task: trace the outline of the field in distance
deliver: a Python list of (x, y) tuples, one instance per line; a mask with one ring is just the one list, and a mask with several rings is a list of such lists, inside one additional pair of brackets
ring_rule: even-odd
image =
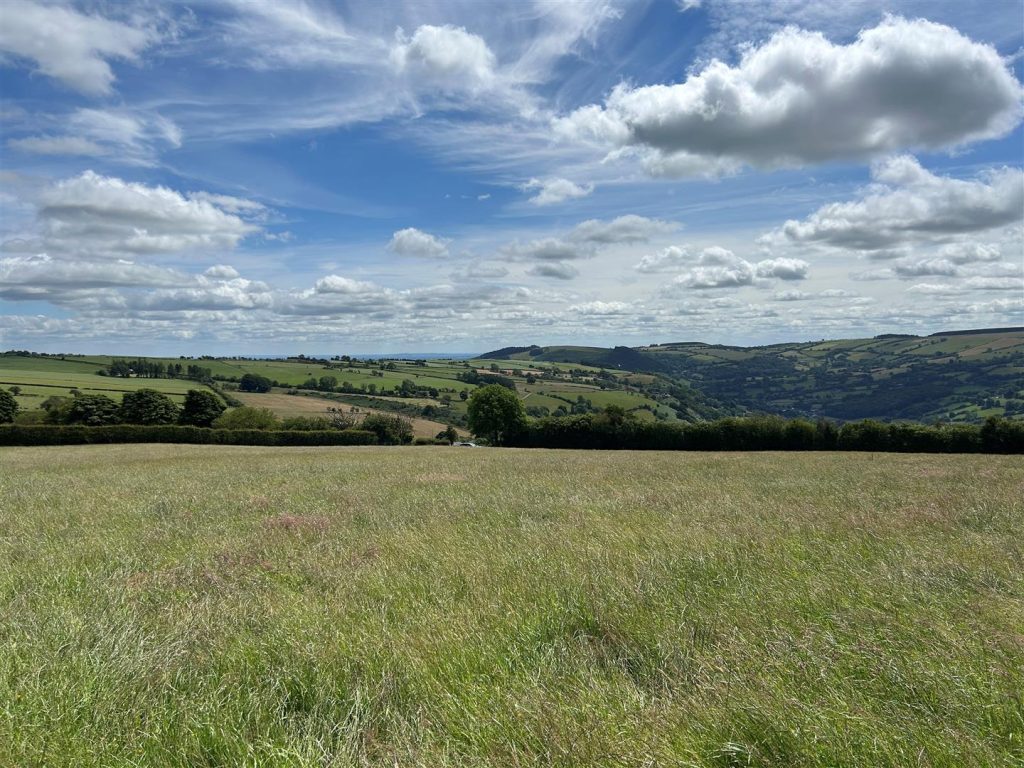
[[(161, 365), (197, 365), (206, 370), (217, 388), (232, 394), (245, 374), (259, 375), (274, 383), (271, 395), (303, 392), (321, 411), (341, 405), (394, 413), (438, 424), (432, 435), (422, 424), (421, 435), (432, 436), (449, 424), (466, 427), (466, 397), (479, 385), (498, 380), (517, 391), (530, 417), (591, 413), (615, 404), (641, 420), (690, 421), (764, 413), (813, 419), (979, 423), (992, 416), (1024, 420), (1024, 329), (1012, 328), (947, 332), (924, 337), (891, 334), (870, 338), (782, 344), (747, 348), (689, 342), (610, 348), (563, 346), (504, 347), (472, 360), (363, 360), (340, 355), (325, 359), (295, 357), (279, 360), (228, 358), (146, 358)], [(30, 356), (8, 353), (0, 355), (0, 388), (17, 387), (20, 407), (35, 410), (50, 395), (67, 395), (71, 389), (119, 398), (125, 390), (154, 387), (179, 400), (199, 382), (160, 378), (96, 376), (115, 359), (109, 356)], [(309, 412), (310, 403), (296, 404), (279, 397), (265, 397), (261, 403), (281, 416)]]
[[(331, 407), (360, 414), (377, 412), (398, 413), (413, 420), (417, 436), (433, 437), (450, 424), (465, 430), (466, 398), (479, 385), (499, 376), (515, 389), (532, 416), (595, 411), (612, 404), (621, 406), (638, 418), (674, 420), (687, 413), (661, 401), (661, 392), (644, 393), (641, 384), (654, 378), (615, 370), (598, 377), (593, 369), (555, 364), (535, 366), (517, 364), (506, 370), (493, 361), (415, 360), (362, 360), (349, 358), (266, 360), (150, 357), (144, 360), (163, 365), (195, 365), (207, 369), (215, 387), (251, 406), (270, 408), (280, 417), (323, 414)], [(16, 387), (19, 406), (25, 410), (38, 410), (51, 395), (68, 396), (74, 389), (87, 394), (104, 394), (118, 401), (124, 392), (149, 387), (167, 393), (180, 402), (188, 389), (206, 387), (201, 381), (168, 378), (100, 376), (97, 371), (106, 370), (116, 358), (111, 356), (27, 356), (11, 353), (0, 355), (0, 388)], [(261, 375), (274, 384), (268, 393), (239, 393), (238, 383), (245, 374)], [(714, 415), (695, 410), (691, 416)]]
[(1024, 466), (1018, 457), (855, 454), (702, 454), (425, 448), (289, 449), (130, 445), (0, 449), (0, 633), (0, 765), (480, 766), (484, 765), (891, 766), (1019, 766), (1024, 759), (1024, 505)]
[(145, 388), (151, 388), (166, 394), (180, 406), (188, 389), (207, 389), (203, 384), (183, 379), (149, 378), (123, 378), (97, 375), (102, 365), (93, 359), (75, 356), (61, 357), (23, 357), (3, 354), (0, 358), (0, 388), (8, 390), (12, 387), (16, 387), (17, 394), (15, 398), (22, 410), (37, 410), (45, 400), (52, 396), (69, 397), (74, 390), (84, 394), (101, 394), (120, 402), (123, 393)]
[[(357, 427), (365, 416), (375, 413), (388, 413), (377, 409), (357, 406), (314, 396), (299, 396), (276, 393), (234, 393), (239, 400), (248, 406), (268, 408), (281, 418), (288, 418), (296, 416), (316, 416), (328, 414), (328, 408), (336, 408), (353, 421)], [(416, 417), (409, 417), (415, 437), (433, 438), (440, 432), (446, 429), (446, 425), (440, 422)], [(467, 437), (465, 430), (461, 430), (460, 436)]]

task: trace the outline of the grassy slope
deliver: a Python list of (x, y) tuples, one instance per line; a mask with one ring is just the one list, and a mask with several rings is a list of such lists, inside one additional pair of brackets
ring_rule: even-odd
[[(784, 416), (827, 417), (848, 420), (866, 418), (959, 421), (978, 421), (990, 414), (1024, 418), (1020, 401), (1024, 400), (1024, 331), (1006, 331), (915, 337), (889, 337), (781, 344), (747, 348), (687, 342), (637, 348), (631, 368), (645, 370), (641, 360), (686, 382), (712, 400), (759, 412), (777, 413)], [(623, 350), (556, 346), (516, 353), (498, 364), (533, 363), (551, 365), (551, 361), (602, 360), (614, 370), (616, 356), (625, 359)]]
[[(326, 415), (329, 408), (339, 408), (358, 423), (369, 413), (387, 413), (387, 412), (365, 407), (357, 407), (354, 412), (344, 402), (311, 396), (297, 396), (280, 393), (251, 393), (237, 392), (233, 395), (247, 406), (268, 408), (281, 418), (287, 418), (295, 416), (309, 416)], [(420, 418), (409, 418), (413, 428), (413, 436), (434, 438), (440, 432), (446, 429), (446, 423)]]
[(76, 388), (84, 394), (101, 394), (119, 401), (125, 392), (148, 388), (167, 394), (180, 405), (184, 400), (186, 392), (191, 389), (207, 389), (203, 384), (183, 379), (166, 379), (103, 377), (95, 374), (101, 365), (80, 359), (28, 358), (9, 356), (0, 356), (0, 387), (7, 389), (12, 385), (20, 386), (21, 392), (17, 398), (20, 407), (27, 410), (38, 408), (45, 399), (51, 396), (69, 396), (70, 388)]
[[(257, 373), (288, 386), (299, 385), (311, 377), (334, 376), (339, 385), (346, 382), (357, 387), (361, 385), (392, 388), (409, 379), (422, 388), (433, 387), (448, 395), (450, 403), (428, 398), (390, 398), (408, 405), (434, 405), (443, 413), (450, 409), (464, 415), (465, 405), (458, 397), (458, 392), (474, 387), (455, 378), (467, 370), (465, 365), (444, 360), (430, 361), (423, 367), (409, 361), (394, 361), (397, 370), (383, 371), (381, 376), (373, 375), (379, 368), (370, 364), (351, 367), (325, 366), (317, 363), (293, 361), (200, 360), (197, 364), (211, 368), (216, 375), (240, 377), (246, 373)], [(38, 408), (40, 403), (50, 395), (67, 395), (70, 387), (74, 386), (87, 393), (102, 393), (117, 399), (121, 392), (150, 387), (169, 394), (181, 404), (186, 390), (202, 386), (187, 380), (116, 378), (96, 376), (96, 370), (112, 360), (104, 357), (28, 358), (0, 356), (0, 386), (20, 385), (22, 391), (18, 403), (25, 409)], [(556, 397), (531, 399), (529, 404), (545, 404), (552, 410), (572, 404), (581, 393), (599, 408), (613, 403), (632, 410), (642, 406), (659, 407), (656, 401), (638, 394), (615, 390), (603, 391), (595, 384), (545, 380), (530, 386), (522, 377), (517, 380), (517, 389), (523, 397), (532, 392), (543, 391)], [(280, 417), (310, 412), (309, 406), (278, 398), (257, 403), (272, 408)], [(433, 437), (445, 424), (427, 434), (429, 424), (417, 425), (417, 435)], [(671, 410), (664, 406), (660, 409), (670, 418), (676, 418)], [(481, 370), (487, 370), (492, 361), (479, 361)], [(238, 397), (250, 405), (257, 404), (246, 399), (244, 393)], [(163, 358), (149, 358), (167, 363), (176, 360)], [(511, 365), (521, 365), (513, 361), (499, 361)], [(547, 367), (574, 368), (551, 364)]]
[(875, 418), (890, 419), (977, 421), (982, 417), (976, 404), (978, 399), (995, 396), (1001, 404), (989, 412), (1003, 416), (1006, 391), (1017, 390), (1017, 400), (1024, 394), (1020, 383), (1024, 378), (1024, 331), (1004, 331), (993, 333), (841, 340), (744, 348), (685, 343), (642, 348), (705, 393), (755, 409), (785, 415), (824, 416), (843, 419)]
[[(311, 377), (334, 376), (339, 384), (392, 389), (406, 379), (451, 398), (460, 412), (458, 393), (471, 387), (455, 378), (469, 367), (531, 370), (534, 365), (563, 371), (582, 370), (584, 377), (601, 371), (576, 361), (603, 362), (623, 385), (632, 380), (656, 383), (653, 375), (631, 374), (622, 363), (643, 367), (644, 362), (694, 387), (690, 397), (658, 405), (657, 399), (666, 400), (665, 392), (652, 391), (647, 395), (616, 390), (602, 392), (596, 381), (540, 380), (531, 385), (519, 377), (515, 383), (521, 396), (536, 392), (526, 403), (555, 409), (582, 394), (598, 408), (613, 404), (629, 409), (652, 408), (665, 418), (676, 419), (675, 406), (692, 418), (708, 418), (737, 413), (764, 412), (815, 418), (821, 416), (843, 420), (870, 419), (977, 422), (992, 414), (1024, 419), (1024, 331), (937, 336), (837, 340), (745, 348), (685, 342), (640, 348), (544, 347), (538, 355), (520, 351), (504, 358), (463, 361), (393, 362), (396, 370), (381, 371), (373, 362), (349, 367), (340, 362), (212, 360), (196, 361), (216, 374), (239, 378), (248, 372), (267, 376), (285, 386), (298, 386)], [(0, 357), (0, 386), (22, 385), (19, 403), (25, 408), (37, 407), (48, 394), (66, 394), (68, 386), (77, 386), (84, 391), (105, 391), (151, 385), (181, 400), (190, 383), (146, 379), (102, 379), (93, 372), (112, 358), (69, 356), (66, 360)]]
[(278, 449), (132, 445), (0, 451), (0, 765), (391, 765), (1010, 766), (1024, 761), (1024, 549), (1024, 465), (1015, 457), (970, 456), (602, 453), (447, 449)]

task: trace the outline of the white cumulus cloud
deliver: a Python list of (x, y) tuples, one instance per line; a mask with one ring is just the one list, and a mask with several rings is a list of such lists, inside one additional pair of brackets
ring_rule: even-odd
[(774, 278), (785, 280), (802, 280), (806, 278), (810, 265), (805, 261), (798, 259), (781, 257), (758, 262), (756, 266), (756, 272), (759, 277)]
[(483, 38), (469, 32), (463, 27), (423, 25), (416, 29), (412, 36), (407, 38), (401, 33), (392, 55), (399, 69), (424, 86), (446, 92), (479, 90), (491, 86), (495, 79), (495, 56)]
[(592, 219), (581, 222), (570, 233), (571, 238), (578, 241), (599, 244), (633, 243), (644, 242), (658, 235), (669, 234), (678, 230), (681, 226), (677, 223), (631, 214), (627, 214), (607, 221)]
[(0, 51), (33, 62), (38, 72), (60, 81), (70, 88), (89, 95), (104, 95), (111, 92), (115, 77), (109, 63), (111, 59), (134, 60), (154, 39), (152, 32), (96, 15), (86, 15), (63, 5), (22, 0), (4, 0), (0, 28)]
[[(815, 243), (864, 251), (891, 249), (909, 243), (937, 241), (959, 235), (980, 232), (1019, 222), (1024, 218), (1024, 170), (1011, 168), (987, 171), (977, 179), (965, 180), (935, 175), (925, 169), (913, 157), (901, 156), (874, 163), (872, 173), (876, 183), (858, 200), (826, 204), (802, 221), (790, 220), (781, 229), (782, 236), (792, 242)], [(976, 246), (960, 245), (967, 253)]]
[(644, 273), (674, 272), (694, 259), (685, 247), (675, 246), (670, 246), (656, 253), (644, 255), (634, 268), (639, 272)]
[(531, 204), (539, 206), (553, 205), (569, 200), (585, 197), (591, 194), (594, 189), (593, 184), (581, 186), (567, 179), (561, 178), (551, 178), (543, 180), (533, 178), (522, 186), (523, 191), (531, 191), (536, 190), (536, 194), (528, 199)]
[(889, 17), (847, 45), (835, 45), (821, 34), (790, 27), (778, 32), (760, 46), (747, 49), (736, 67), (717, 60), (679, 84), (636, 87), (624, 84), (615, 88), (602, 106), (591, 104), (553, 122), (556, 132), (565, 138), (638, 151), (651, 174), (683, 176), (732, 172), (746, 165), (764, 169), (795, 167), (841, 159), (868, 158), (908, 148), (943, 149), (1004, 135), (1022, 120), (1022, 87), (994, 47), (973, 41), (951, 27), (926, 21)]
[(389, 250), (400, 255), (428, 258), (440, 258), (448, 255), (448, 240), (442, 239), (413, 227), (409, 227), (395, 232), (388, 246)]
[(701, 289), (739, 287), (753, 285), (760, 279), (760, 285), (767, 285), (766, 280), (772, 278), (787, 281), (801, 280), (806, 279), (810, 265), (802, 260), (782, 257), (764, 260), (754, 263), (739, 257), (730, 250), (717, 246), (713, 246), (703, 249), (695, 267), (681, 272), (673, 280), (672, 285), (686, 288)]
[[(248, 219), (265, 211), (261, 204), (225, 196), (205, 199), (202, 194), (188, 196), (163, 186), (151, 186), (87, 171), (77, 176), (57, 182), (44, 189), (35, 201), (37, 226), (41, 231), (38, 241), (4, 243), (4, 250), (45, 251), (51, 254), (111, 258), (167, 253), (187, 254), (192, 252), (235, 248), (242, 239), (259, 230), (259, 226)], [(245, 211), (245, 217), (233, 211)]]

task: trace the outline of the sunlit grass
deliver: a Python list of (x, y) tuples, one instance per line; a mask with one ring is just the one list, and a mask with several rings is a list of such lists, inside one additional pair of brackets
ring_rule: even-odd
[(1019, 457), (843, 454), (715, 454), (486, 450), (435, 448), (286, 449), (132, 445), (0, 450), (0, 765), (232, 765), (1013, 766), (1024, 762), (1024, 464)]

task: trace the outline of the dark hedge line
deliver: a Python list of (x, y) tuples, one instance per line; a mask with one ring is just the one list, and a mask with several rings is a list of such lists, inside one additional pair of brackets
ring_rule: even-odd
[(714, 421), (689, 423), (643, 422), (631, 420), (615, 422), (593, 414), (545, 418), (530, 422), (524, 431), (509, 438), (508, 445), (521, 447), (600, 449), (726, 451), (787, 450), (801, 451), (822, 450), (914, 452), (929, 453), (1024, 453), (1024, 422), (991, 418), (983, 425), (948, 425), (890, 424), (868, 420), (838, 426), (827, 421), (788, 420), (776, 417), (732, 417)]
[[(772, 417), (730, 418), (707, 422), (685, 423), (611, 421), (598, 414), (544, 418), (530, 422), (525, 431), (509, 437), (508, 445), (520, 447), (597, 449), (725, 451), (734, 450), (826, 450), (940, 453), (1024, 453), (1024, 422), (991, 418), (982, 425), (947, 425), (889, 424), (869, 420), (838, 425), (825, 421), (788, 420)], [(91, 427), (76, 425), (0, 425), (0, 446), (61, 445), (119, 443), (175, 443), (278, 446), (368, 445), (378, 444), (376, 434), (363, 430), (294, 431), (290, 430), (226, 430), (173, 425), (161, 426), (122, 425)]]
[(311, 431), (273, 430), (231, 430), (172, 425), (160, 426), (121, 425), (91, 427), (79, 425), (56, 426), (52, 425), (1, 425), (0, 430), (0, 446), (13, 446), (130, 443), (169, 443), (278, 446), (372, 445), (378, 442), (375, 433), (363, 430), (333, 430)]

